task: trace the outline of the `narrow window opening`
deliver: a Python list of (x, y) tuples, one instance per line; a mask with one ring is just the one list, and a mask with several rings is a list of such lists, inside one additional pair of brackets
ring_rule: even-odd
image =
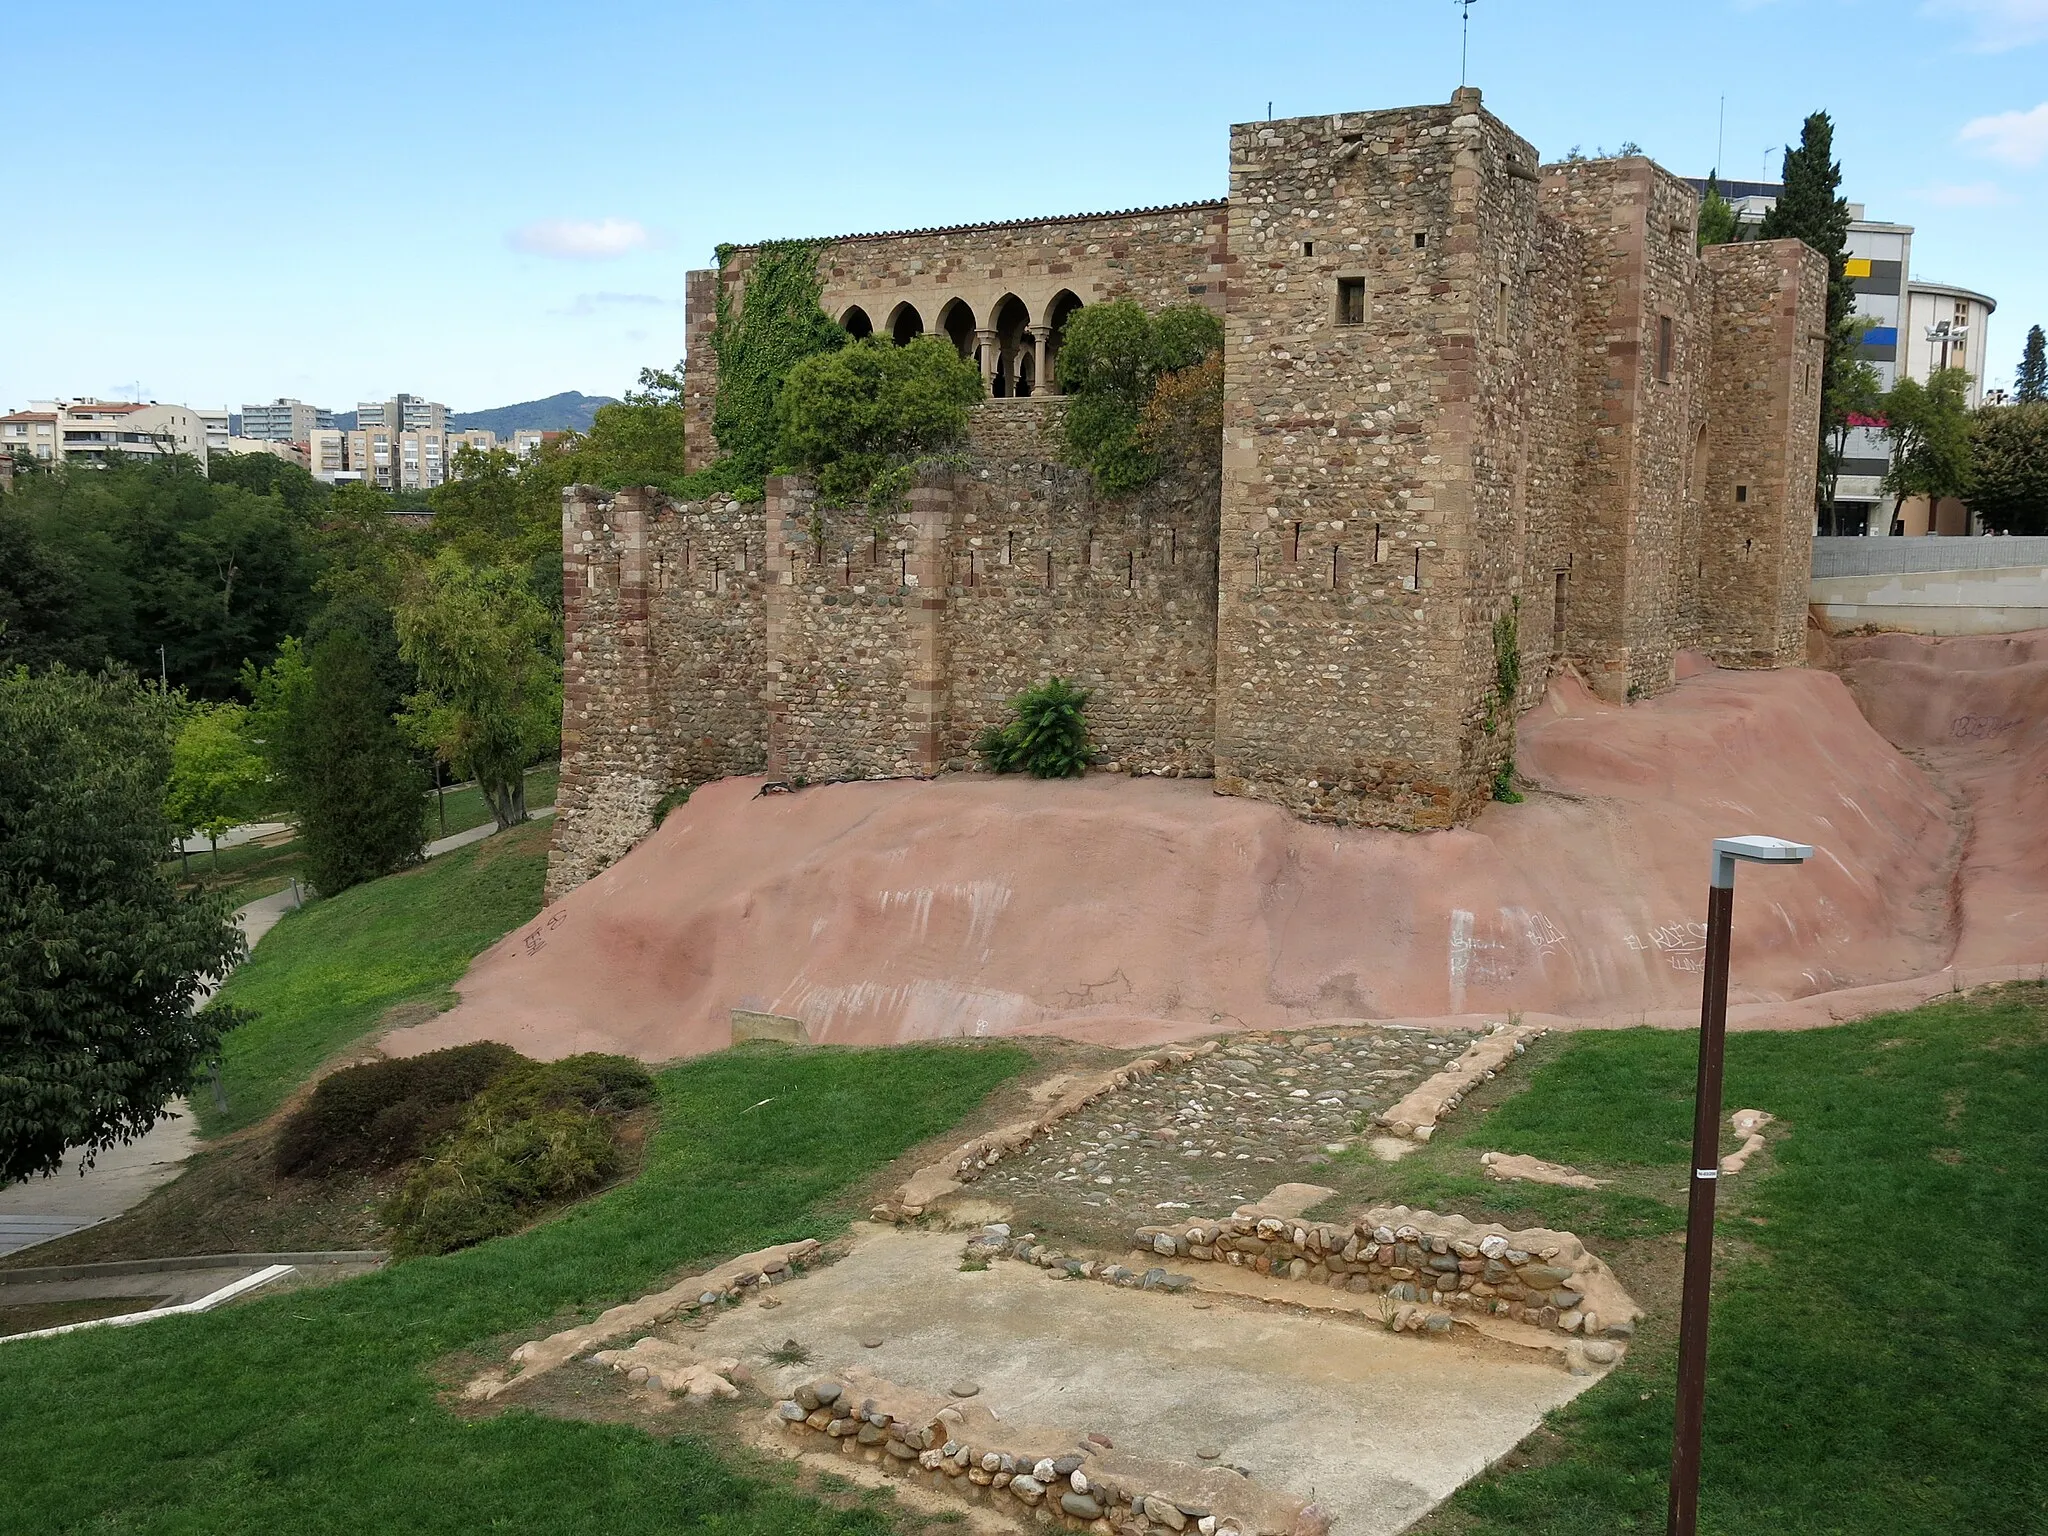
[(1671, 316), (1659, 316), (1656, 349), (1656, 377), (1663, 382), (1671, 382), (1674, 360), (1674, 322)]
[(1735, 499), (1737, 503), (1746, 503), (1748, 496), (1748, 488), (1746, 484), (1738, 484), (1735, 489)]
[(1127, 589), (1135, 590), (1135, 552), (1130, 550), (1127, 554)]
[(1015, 531), (1010, 529), (1007, 536), (1007, 544), (1004, 562), (1007, 565), (1014, 565), (1014, 553)]
[(1299, 558), (1299, 552), (1301, 525), (1298, 520), (1293, 523), (1292, 546), (1291, 559), (1298, 562)]
[(1053, 587), (1053, 553), (1049, 547), (1045, 556), (1045, 584), (1048, 590)]
[(1509, 323), (1509, 288), (1507, 283), (1503, 282), (1498, 285), (1495, 322), (1496, 336), (1505, 340), (1508, 333)]
[(1333, 545), (1332, 552), (1331, 575), (1331, 587), (1333, 591), (1337, 589), (1339, 581), (1340, 555), (1340, 547)]
[(1426, 233), (1418, 231), (1413, 236), (1414, 249), (1423, 249), (1426, 247), (1427, 239)]
[(1338, 287), (1338, 325), (1357, 326), (1365, 324), (1365, 280), (1361, 277), (1339, 278)]
[(1177, 529), (1170, 529), (1170, 548), (1169, 563), (1177, 563)]
[(1314, 242), (1312, 240), (1303, 242), (1302, 252), (1305, 257), (1312, 257), (1314, 254)]

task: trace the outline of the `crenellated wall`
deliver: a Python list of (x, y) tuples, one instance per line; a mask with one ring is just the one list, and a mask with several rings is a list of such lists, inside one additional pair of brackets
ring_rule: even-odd
[[(973, 741), (1018, 690), (1060, 674), (1091, 690), (1090, 731), (1108, 769), (1200, 777), (1314, 818), (1415, 829), (1455, 826), (1485, 805), (1513, 751), (1514, 719), (1566, 667), (1615, 702), (1665, 691), (1688, 645), (1736, 667), (1799, 664), (1803, 651), (1826, 267), (1796, 241), (1696, 249), (1692, 190), (1641, 156), (1539, 165), (1535, 150), (1462, 90), (1447, 104), (1246, 124), (1231, 129), (1228, 200), (1109, 214), (838, 238), (817, 246), (823, 307), (856, 331), (944, 333), (980, 364), (988, 389), (957, 467), (926, 476), (896, 518), (821, 508), (803, 481), (773, 480), (766, 505), (672, 505), (654, 492), (568, 492), (564, 528), (569, 650), (562, 792), (550, 893), (566, 889), (631, 846), (668, 790), (741, 771), (817, 780), (933, 774), (973, 765)], [(1087, 305), (1118, 298), (1217, 307), (1225, 326), (1221, 480), (1166, 481), (1114, 502), (1061, 460), (1064, 401), (1050, 389), (1066, 318)], [(716, 306), (741, 303), (758, 247), (688, 277), (687, 456), (694, 467), (714, 456)], [(1497, 641), (1512, 627), (1521, 667), (1517, 696), (1503, 699)]]

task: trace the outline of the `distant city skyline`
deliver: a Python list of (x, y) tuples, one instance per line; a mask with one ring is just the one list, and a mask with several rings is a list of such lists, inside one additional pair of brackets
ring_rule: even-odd
[[(1097, 210), (1221, 195), (1229, 122), (1440, 100), (1458, 83), (1457, 7), (1448, 0), (1368, 7), (1276, 3), (1248, 12), (1207, 2), (1092, 8), (1049, 0), (1022, 30), (1012, 12), (918, 3), (749, 10), (626, 0), (598, 9), (527, 3), (359, 6), (345, 29), (287, 11), (257, 27), (162, 29), (134, 0), (118, 0), (92, 49), (60, 47), (57, 13), (43, 13), (19, 41), (39, 58), (0, 97), (0, 134), (21, 164), (69, 164), (79, 133), (114, 133), (197, 157), (200, 175), (44, 178), (0, 242), (0, 279), (15, 299), (0, 360), (0, 408), (83, 395), (231, 406), (288, 396), (335, 407), (400, 384), (462, 412), (571, 389), (614, 396), (683, 353), (683, 273), (710, 262), (713, 243)], [(1914, 225), (1915, 273), (1994, 295), (1988, 382), (2008, 385), (2028, 326), (2048, 319), (2048, 0), (1730, 0), (1685, 8), (1492, 1), (1473, 10), (1470, 75), (1490, 107), (1552, 158), (1633, 143), (1682, 176), (1717, 168), (1729, 179), (1769, 179), (1808, 110), (1833, 113), (1847, 196), (1877, 217)], [(240, 173), (239, 146), (294, 144), (291, 167)], [(345, 189), (377, 166), (374, 197)], [(1870, 46), (1879, 70), (1847, 67)]]

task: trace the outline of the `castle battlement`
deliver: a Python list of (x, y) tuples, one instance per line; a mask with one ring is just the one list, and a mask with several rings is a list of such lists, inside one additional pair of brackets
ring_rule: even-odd
[[(1692, 189), (1643, 157), (1544, 164), (1466, 89), (1444, 105), (1245, 124), (1231, 129), (1226, 201), (825, 241), (817, 256), (825, 309), (858, 334), (944, 333), (980, 364), (992, 397), (975, 409), (968, 468), (921, 484), (904, 525), (881, 534), (862, 515), (820, 511), (801, 481), (775, 480), (764, 504), (672, 504), (654, 492), (565, 493), (564, 548), (568, 633), (563, 778), (550, 892), (565, 890), (631, 846), (668, 789), (742, 771), (818, 780), (933, 773), (970, 764), (973, 738), (1019, 690), (1057, 672), (1096, 690), (1090, 722), (1110, 767), (1215, 778), (1219, 787), (1324, 819), (1415, 829), (1454, 826), (1481, 807), (1513, 742), (1513, 718), (1566, 666), (1615, 702), (1668, 689), (1679, 648), (1697, 647), (1727, 666), (1789, 666), (1803, 659), (1807, 542), (1814, 494), (1826, 264), (1794, 240), (1696, 249)], [(1059, 398), (1048, 391), (1066, 318), (1081, 306), (1120, 298), (1213, 306), (1225, 322), (1225, 421), (1221, 483), (1164, 483), (1114, 503), (1057, 458)], [(742, 293), (754, 253), (739, 248), (720, 271), (690, 274), (686, 407), (693, 468), (714, 456), (715, 304)], [(1507, 640), (1521, 663), (1515, 698), (1503, 698), (1497, 646)]]

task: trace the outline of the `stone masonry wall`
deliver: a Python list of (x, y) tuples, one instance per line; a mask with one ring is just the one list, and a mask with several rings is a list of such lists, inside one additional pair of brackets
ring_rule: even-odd
[[(1449, 104), (1240, 125), (1231, 130), (1229, 202), (832, 239), (818, 253), (827, 313), (945, 333), (983, 361), (1034, 359), (1033, 394), (983, 402), (960, 461), (928, 475), (889, 525), (818, 508), (801, 481), (776, 481), (766, 507), (672, 506), (652, 493), (571, 491), (563, 516), (567, 637), (564, 767), (550, 894), (601, 868), (644, 832), (662, 793), (721, 774), (762, 770), (818, 781), (970, 766), (973, 740), (1017, 691), (1058, 673), (1092, 690), (1091, 726), (1108, 765), (1126, 771), (1200, 776), (1314, 818), (1406, 828), (1450, 827), (1477, 813), (1513, 743), (1512, 719), (1566, 666), (1614, 702), (1670, 687), (1677, 649), (1697, 643), (1725, 665), (1796, 665), (1802, 657), (1824, 272), (1803, 246), (1777, 241), (1696, 251), (1691, 189), (1640, 156), (1538, 167), (1534, 150), (1461, 89)], [(1112, 504), (1060, 461), (1062, 401), (1043, 387), (1072, 307), (1128, 296), (1150, 307), (1197, 301), (1222, 310), (1226, 337), (1222, 484), (1165, 484)], [(714, 457), (716, 298), (739, 304), (758, 250), (735, 249), (721, 272), (690, 273), (684, 424), (693, 468)], [(1520, 640), (1521, 692), (1498, 700), (1494, 626), (1513, 614)]]
[(758, 771), (765, 759), (767, 719), (760, 697), (765, 654), (761, 514), (731, 501), (677, 506), (651, 490), (626, 490), (613, 494), (578, 485), (563, 492), (565, 630), (563, 755), (547, 887), (551, 900), (616, 860), (651, 828), (653, 807), (669, 790), (728, 774)]
[[(1514, 372), (1513, 308), (1528, 303), (1526, 283), (1510, 281), (1508, 323), (1499, 321), (1500, 283), (1517, 277), (1515, 252), (1533, 215), (1533, 151), (1463, 93), (1450, 105), (1237, 126), (1232, 133), (1231, 301), (1226, 323), (1226, 396), (1219, 609), (1217, 774), (1220, 786), (1328, 818), (1415, 828), (1453, 825), (1478, 807), (1507, 738), (1480, 730), (1493, 682), (1491, 623), (1512, 603), (1515, 464), (1503, 425), (1515, 404), (1498, 384)], [(1347, 283), (1364, 284), (1362, 324), (1341, 313)]]
[(1764, 667), (1798, 664), (1804, 654), (1815, 480), (1826, 275), (1823, 259), (1797, 241), (1775, 241), (1713, 247), (1705, 254), (1714, 289), (1706, 471), (1701, 477), (1705, 510), (1698, 562), (1702, 595), (1697, 638), (1702, 648), (1723, 666)]

